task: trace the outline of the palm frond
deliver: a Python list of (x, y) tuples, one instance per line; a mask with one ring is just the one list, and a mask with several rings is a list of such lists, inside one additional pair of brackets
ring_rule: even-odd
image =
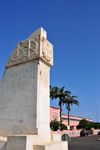
[(79, 106), (79, 101), (75, 100), (74, 99), (74, 104)]
[(70, 91), (66, 91), (63, 93), (71, 94), (71, 92)]
[(65, 86), (64, 86), (60, 89), (60, 93), (64, 92), (64, 90)]
[(75, 96), (70, 97), (73, 98), (77, 98), (77, 96), (73, 95)]

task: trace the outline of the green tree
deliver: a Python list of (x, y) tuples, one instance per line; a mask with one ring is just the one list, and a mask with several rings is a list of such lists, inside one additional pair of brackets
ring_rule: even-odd
[(88, 126), (89, 121), (85, 120), (87, 119), (83, 119), (79, 122), (80, 128), (86, 129)]
[(94, 127), (94, 122), (92, 122), (88, 121), (88, 123), (86, 127), (86, 130), (89, 130)]
[(94, 127), (94, 122), (91, 122), (85, 119), (82, 119), (79, 123), (79, 125), (77, 125), (77, 129), (84, 129), (89, 130)]
[(79, 106), (79, 102), (73, 98), (77, 98), (77, 96), (71, 96), (69, 93), (66, 98), (65, 96), (65, 99), (63, 100), (63, 104), (66, 104), (66, 108), (68, 111), (68, 126), (70, 126), (70, 114), (71, 108), (70, 110), (70, 105), (73, 105), (74, 104)]
[(94, 124), (94, 129), (100, 129), (100, 123), (96, 122)]
[(65, 91), (64, 90), (65, 86), (64, 86), (61, 88), (55, 87), (51, 87), (50, 85), (50, 97), (53, 101), (53, 99), (57, 99), (58, 97), (59, 101), (60, 113), (60, 123), (62, 123), (62, 115), (61, 117), (62, 110), (62, 106), (65, 96), (67, 96), (72, 92), (68, 91), (63, 92)]
[(86, 119), (82, 119), (77, 126), (77, 129), (83, 129), (90, 130), (92, 128), (96, 129), (100, 129), (100, 123), (87, 121)]

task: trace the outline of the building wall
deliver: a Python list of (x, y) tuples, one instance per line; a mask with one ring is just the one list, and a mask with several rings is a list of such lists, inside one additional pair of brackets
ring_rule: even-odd
[[(56, 119), (58, 121), (60, 121), (60, 108), (52, 106), (50, 106), (50, 123), (51, 121), (51, 120), (55, 120)], [(77, 126), (79, 124), (80, 120), (85, 119), (92, 122), (92, 119), (88, 118), (81, 117), (75, 116), (70, 115), (70, 126)], [(62, 114), (62, 118), (63, 124), (64, 124), (68, 126), (68, 115), (64, 114)]]
[(50, 106), (50, 123), (51, 121), (57, 119), (55, 120), (60, 121), (60, 109), (56, 107)]

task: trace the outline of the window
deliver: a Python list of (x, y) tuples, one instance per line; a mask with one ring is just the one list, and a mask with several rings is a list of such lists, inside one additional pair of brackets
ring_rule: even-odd
[(56, 112), (52, 112), (52, 120), (57, 120), (58, 122), (58, 113)]

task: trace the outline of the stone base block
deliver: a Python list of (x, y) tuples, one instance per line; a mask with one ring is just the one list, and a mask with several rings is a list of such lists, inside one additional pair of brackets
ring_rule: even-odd
[(54, 142), (61, 141), (61, 134), (51, 134), (51, 141)]
[(7, 138), (1, 137), (0, 138), (0, 150), (6, 150), (7, 142)]
[(43, 143), (38, 145), (34, 145), (33, 148), (33, 150), (68, 150), (68, 142), (67, 141), (65, 142), (57, 142)]
[(41, 139), (40, 136), (36, 135), (16, 135), (14, 136), (8, 136), (7, 143), (7, 149), (5, 150), (33, 150), (33, 146), (34, 144), (38, 144), (41, 143)]

